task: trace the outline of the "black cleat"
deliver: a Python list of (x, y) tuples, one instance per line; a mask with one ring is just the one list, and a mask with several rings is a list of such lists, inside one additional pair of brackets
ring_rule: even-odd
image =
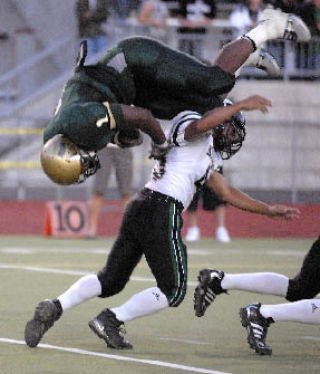
[(28, 346), (32, 348), (37, 346), (45, 333), (49, 328), (53, 326), (54, 322), (59, 319), (62, 313), (61, 303), (57, 300), (46, 300), (39, 303), (35, 310), (34, 314), (33, 319), (27, 322), (25, 329), (25, 341)]
[(246, 328), (248, 336), (247, 337), (248, 344), (250, 345), (250, 348), (255, 350), (257, 354), (264, 355), (272, 355), (272, 349), (265, 341), (267, 334), (268, 328), (273, 321), (271, 318), (266, 318), (261, 315), (260, 311), (261, 303), (257, 304), (252, 304), (240, 309), (240, 315), (242, 326)]
[(124, 324), (123, 322), (118, 320), (113, 312), (109, 309), (104, 309), (97, 317), (88, 322), (91, 329), (97, 336), (105, 341), (108, 347), (116, 349), (132, 349), (133, 347), (131, 343), (124, 339), (123, 334), (125, 334), (125, 329), (119, 326)]
[(198, 277), (199, 283), (195, 290), (194, 295), (194, 305), (195, 315), (198, 317), (202, 317), (205, 313), (206, 310), (214, 300), (216, 296), (222, 293), (227, 293), (227, 291), (222, 289), (221, 282), (224, 276), (224, 272), (222, 270), (204, 269), (199, 272)]

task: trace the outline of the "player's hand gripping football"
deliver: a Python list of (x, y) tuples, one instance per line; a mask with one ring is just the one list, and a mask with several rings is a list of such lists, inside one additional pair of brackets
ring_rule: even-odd
[(277, 219), (293, 220), (299, 218), (300, 213), (299, 209), (293, 207), (289, 207), (284, 205), (272, 205), (274, 206), (270, 206), (268, 215), (270, 218)]

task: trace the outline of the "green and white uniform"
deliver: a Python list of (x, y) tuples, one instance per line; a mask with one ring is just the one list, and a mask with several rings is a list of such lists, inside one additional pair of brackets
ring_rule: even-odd
[(193, 121), (200, 118), (200, 113), (185, 111), (174, 118), (169, 125), (167, 137), (175, 145), (164, 158), (156, 163), (151, 179), (140, 192), (128, 204), (124, 214), (119, 234), (108, 257), (106, 265), (98, 274), (102, 290), (101, 297), (108, 297), (116, 294), (124, 288), (140, 259), (144, 255), (149, 266), (157, 282), (157, 286), (166, 297), (169, 306), (176, 307), (181, 303), (185, 295), (187, 286), (187, 252), (181, 236), (181, 231), (183, 223), (182, 216), (183, 209), (188, 207), (198, 185), (204, 183), (217, 168), (212, 136), (211, 131), (193, 143), (184, 140), (184, 133), (187, 126)]

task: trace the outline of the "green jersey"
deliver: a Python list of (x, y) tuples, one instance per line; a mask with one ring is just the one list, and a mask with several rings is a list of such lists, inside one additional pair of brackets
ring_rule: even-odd
[(93, 65), (77, 67), (73, 75), (65, 85), (54, 116), (44, 133), (44, 143), (57, 134), (63, 134), (67, 136), (76, 144), (81, 148), (89, 150), (98, 150), (102, 148), (113, 139), (115, 132), (120, 129), (123, 123), (123, 118), (120, 103), (125, 104), (132, 104), (135, 96), (135, 87), (130, 73), (125, 69), (119, 72), (113, 67), (108, 65), (108, 60), (112, 60), (114, 55), (118, 53), (117, 48), (113, 48), (104, 58), (104, 62)]
[(183, 110), (193, 110), (203, 113), (217, 106), (222, 106), (222, 101), (218, 95), (228, 92), (234, 86), (234, 77), (217, 67), (210, 67), (191, 57), (150, 38), (136, 37), (122, 40), (94, 65), (76, 67), (73, 75), (68, 81), (65, 86), (54, 117), (45, 131), (44, 136), (45, 142), (57, 134), (63, 134), (80, 147), (87, 150), (98, 150), (104, 147), (113, 139), (116, 132), (124, 126), (124, 120), (120, 104), (133, 105), (149, 109), (156, 118), (163, 119), (170, 119)]

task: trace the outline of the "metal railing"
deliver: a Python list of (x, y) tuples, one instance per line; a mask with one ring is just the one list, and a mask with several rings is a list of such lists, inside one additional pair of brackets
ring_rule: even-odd
[[(72, 69), (78, 45), (78, 41), (72, 37), (68, 37), (63, 40), (59, 40), (47, 48), (28, 59), (18, 66), (0, 76), (0, 91), (8, 94), (0, 96), (0, 112), (5, 112), (12, 104), (23, 100), (44, 87), (49, 82), (66, 72)], [(316, 78), (320, 77), (320, 38), (313, 38), (310, 42), (297, 44), (287, 41), (276, 40), (268, 43), (267, 48), (276, 58), (282, 69), (281, 77), (286, 80), (293, 78), (303, 79)], [(227, 20), (214, 20), (211, 26), (207, 27), (207, 31), (205, 35), (180, 34), (177, 30), (180, 22), (173, 18), (168, 20), (165, 34), (161, 37), (172, 47), (177, 49), (181, 40), (201, 40), (203, 45), (203, 56), (205, 60), (213, 61), (220, 47), (233, 38), (234, 29), (230, 27)], [(131, 18), (125, 21), (112, 20), (106, 26), (110, 46), (121, 38), (136, 35), (157, 36), (157, 28), (141, 25), (136, 18)], [(48, 59), (54, 60), (55, 55), (67, 50), (69, 51), (68, 61), (63, 64), (48, 64)], [(242, 72), (249, 77), (266, 77), (265, 73), (261, 73), (256, 69), (246, 69)]]
[(294, 43), (287, 41), (273, 41), (268, 43), (267, 48), (276, 58), (282, 70), (282, 77), (287, 80), (289, 79), (310, 78), (318, 79), (320, 76), (320, 38), (313, 37), (312, 40), (306, 43)]
[[(281, 68), (281, 78), (285, 80), (292, 79), (307, 79), (311, 78), (315, 79), (320, 77), (320, 38), (313, 37), (311, 41), (306, 43), (295, 43), (290, 41), (276, 40), (267, 43), (267, 50), (271, 52), (277, 60)], [(206, 26), (206, 34), (181, 34), (178, 30), (180, 25), (176, 17), (168, 20), (166, 27), (166, 34), (161, 38), (173, 48), (178, 48), (181, 40), (196, 41), (200, 41), (203, 46), (202, 57), (204, 60), (213, 61), (219, 50), (222, 46), (233, 39), (237, 32), (234, 28), (229, 25), (229, 21), (224, 19), (214, 19), (211, 25)], [(152, 37), (157, 35), (157, 27), (141, 25), (134, 17), (126, 21), (128, 36), (139, 35), (146, 35)], [(261, 72), (256, 69), (248, 69), (244, 70), (246, 77), (268, 77), (265, 73)]]
[[(0, 112), (5, 113), (8, 108), (14, 103), (18, 101), (22, 101), (41, 88), (48, 82), (67, 71), (72, 64), (72, 60), (62, 65), (55, 62), (54, 56), (64, 50), (68, 50), (70, 54), (70, 49), (75, 50), (74, 46), (75, 42), (72, 37), (67, 37), (54, 43), (40, 52), (35, 54), (28, 58), (22, 63), (10, 70), (0, 76), (0, 89), (2, 93), (0, 104)], [(72, 51), (70, 55), (74, 55)]]

